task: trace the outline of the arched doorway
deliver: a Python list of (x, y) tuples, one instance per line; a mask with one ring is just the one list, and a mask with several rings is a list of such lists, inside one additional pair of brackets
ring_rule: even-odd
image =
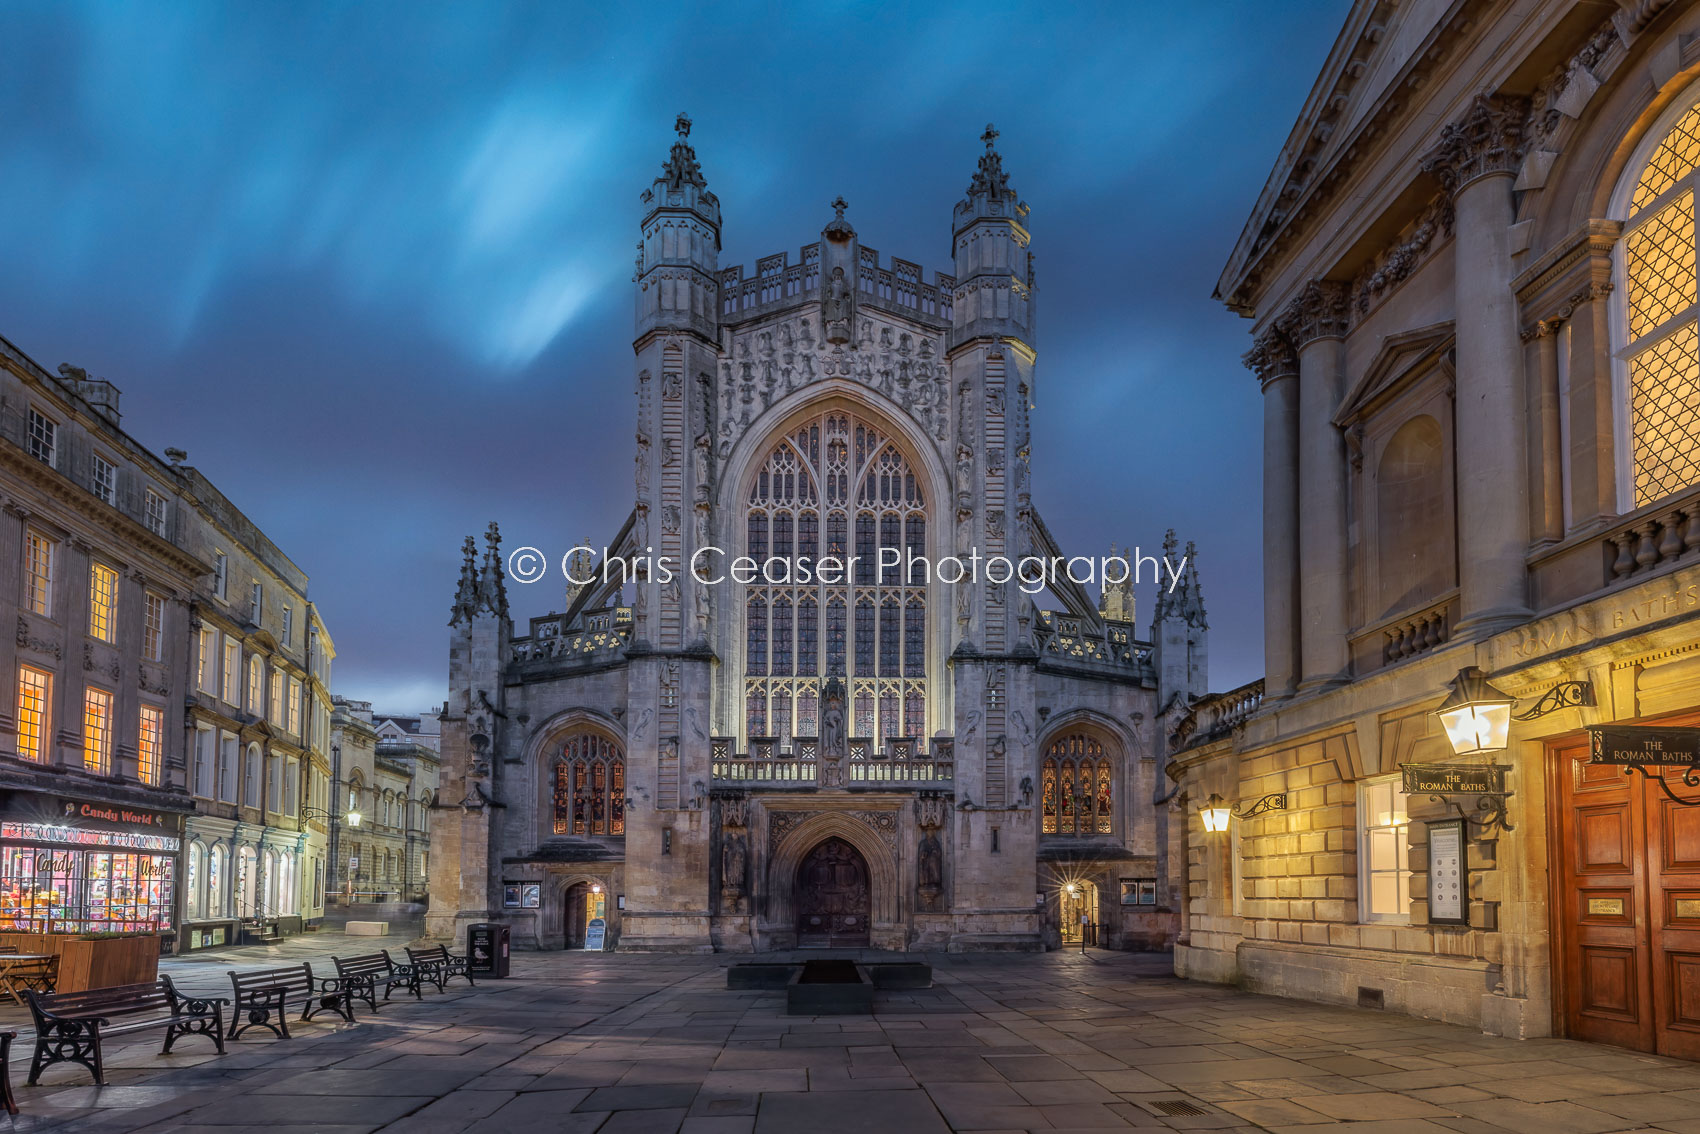
[(860, 852), (846, 840), (835, 836), (826, 839), (814, 847), (799, 865), (795, 879), (793, 907), (796, 912), (799, 947), (851, 947), (868, 945), (871, 902), (868, 865)]
[(1081, 943), (1083, 936), (1089, 937), (1088, 944), (1092, 944), (1099, 925), (1098, 888), (1093, 882), (1082, 880), (1072, 880), (1064, 884), (1060, 892), (1059, 910), (1061, 938), (1064, 943)]
[(563, 914), (565, 943), (568, 948), (582, 948), (585, 943), (587, 928), (592, 919), (607, 917), (607, 895), (603, 886), (598, 883), (578, 882), (566, 890)]

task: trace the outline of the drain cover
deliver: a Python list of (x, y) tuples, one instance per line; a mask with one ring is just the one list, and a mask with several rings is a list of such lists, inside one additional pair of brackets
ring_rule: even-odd
[(1184, 1116), (1206, 1115), (1208, 1111), (1189, 1101), (1183, 1100), (1161, 1100), (1150, 1102), (1152, 1108), (1162, 1114), (1170, 1116)]

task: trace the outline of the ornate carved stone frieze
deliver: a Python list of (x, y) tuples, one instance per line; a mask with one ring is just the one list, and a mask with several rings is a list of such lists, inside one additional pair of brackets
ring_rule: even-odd
[(1441, 196), (1431, 203), (1401, 232), (1395, 242), (1381, 252), (1359, 272), (1352, 282), (1350, 290), (1350, 310), (1355, 318), (1365, 315), (1409, 277), (1433, 249), (1453, 232), (1454, 212), (1450, 196)]
[(62, 657), (60, 643), (34, 635), (30, 623), (24, 616), (20, 615), (17, 619), (15, 644), (17, 648), (30, 650), (58, 659)]
[(1261, 386), (1267, 386), (1270, 382), (1283, 378), (1295, 377), (1298, 371), (1296, 354), (1291, 344), (1277, 330), (1270, 328), (1256, 338), (1251, 349), (1243, 357), (1244, 364), (1256, 374)]
[(1478, 94), (1463, 117), (1443, 128), (1438, 143), (1422, 158), (1422, 168), (1439, 180), (1448, 194), (1455, 195), (1478, 178), (1496, 173), (1515, 174), (1523, 156), (1527, 140), (1525, 128), (1529, 113), (1529, 99), (1498, 95)]
[(1347, 283), (1313, 279), (1287, 306), (1275, 320), (1276, 328), (1296, 351), (1319, 339), (1344, 337), (1349, 327), (1349, 289)]

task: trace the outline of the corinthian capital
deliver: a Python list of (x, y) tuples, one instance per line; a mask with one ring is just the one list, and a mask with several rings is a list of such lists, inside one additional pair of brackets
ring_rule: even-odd
[(1422, 157), (1422, 168), (1440, 181), (1448, 193), (1454, 195), (1477, 178), (1496, 173), (1515, 173), (1522, 158), (1526, 140), (1524, 131), (1529, 105), (1527, 98), (1478, 94), (1463, 118), (1442, 128), (1439, 142)]
[(1278, 379), (1297, 376), (1297, 360), (1293, 348), (1277, 330), (1272, 328), (1265, 331), (1255, 339), (1252, 349), (1243, 356), (1243, 363), (1256, 373), (1262, 387)]
[(1333, 281), (1311, 281), (1288, 305), (1275, 320), (1275, 326), (1292, 345), (1295, 351), (1318, 339), (1344, 337), (1348, 329), (1349, 315), (1349, 284)]

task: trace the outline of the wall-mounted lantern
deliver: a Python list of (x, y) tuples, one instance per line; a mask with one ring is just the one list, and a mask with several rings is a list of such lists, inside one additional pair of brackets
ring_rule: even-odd
[(1515, 699), (1491, 684), (1484, 673), (1475, 665), (1461, 669), (1451, 683), (1451, 692), (1436, 710), (1455, 753), (1462, 756), (1501, 751), (1507, 747), (1511, 712)]
[(1242, 812), (1235, 811), (1214, 792), (1199, 810), (1206, 832), (1218, 833), (1228, 831), (1230, 818), (1250, 819), (1274, 810), (1285, 810), (1287, 806), (1287, 794), (1283, 792), (1266, 795)]

